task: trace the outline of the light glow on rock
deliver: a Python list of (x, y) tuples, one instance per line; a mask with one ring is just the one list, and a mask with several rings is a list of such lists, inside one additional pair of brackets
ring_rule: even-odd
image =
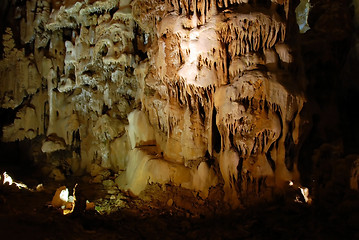
[(9, 176), (5, 171), (3, 174), (3, 184), (4, 184), (8, 183), (10, 186), (14, 184), (17, 188), (21, 189), (23, 188), (25, 189), (32, 190), (28, 188), (27, 185), (23, 184), (24, 183), (14, 181), (11, 176)]
[(66, 189), (61, 191), (60, 195), (60, 199), (66, 202), (68, 201), (69, 197), (69, 191), (67, 187)]
[(296, 9), (296, 14), (297, 22), (299, 27), (300, 33), (304, 33), (307, 32), (310, 28), (308, 22), (308, 18), (309, 12), (311, 7), (310, 0), (301, 0), (301, 1), (297, 8)]
[(3, 178), (3, 184), (9, 183), (7, 184), (11, 185), (13, 184), (13, 181), (11, 177), (5, 172), (4, 171), (3, 176), (4, 180)]
[(312, 200), (311, 199), (309, 195), (309, 189), (304, 187), (299, 187), (299, 189), (300, 189), (306, 203), (310, 204)]

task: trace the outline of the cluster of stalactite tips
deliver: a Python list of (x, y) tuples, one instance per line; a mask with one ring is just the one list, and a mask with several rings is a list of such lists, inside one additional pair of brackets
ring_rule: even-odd
[(298, 182), (297, 154), (301, 144), (305, 80), (301, 72), (301, 63), (295, 61), (295, 43), (288, 44), (288, 32), (292, 29), (295, 6), (288, 0), (148, 0), (57, 1), (45, 0), (6, 1), (2, 9), (14, 23), (2, 26), (2, 57), (0, 61), (0, 108), (14, 112), (14, 118), (2, 127), (2, 142), (22, 141), (28, 139), (40, 142), (40, 150), (36, 156), (46, 156), (44, 172), (62, 180), (68, 174), (92, 174), (91, 182), (102, 182), (115, 173), (115, 182), (120, 189), (129, 190), (138, 196), (149, 183), (171, 184), (198, 192), (201, 198), (207, 198), (211, 188), (223, 187), (224, 199), (234, 207), (249, 198), (271, 197), (274, 189), (281, 189), (291, 181)]

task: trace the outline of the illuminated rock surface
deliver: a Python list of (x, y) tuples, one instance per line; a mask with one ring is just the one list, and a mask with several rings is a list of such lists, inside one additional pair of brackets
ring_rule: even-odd
[[(275, 199), (279, 196), (293, 200), (292, 194), (304, 185), (324, 199), (327, 192), (341, 184), (358, 190), (358, 172), (355, 154), (359, 151), (342, 151), (347, 147), (359, 149), (353, 133), (340, 125), (339, 120), (352, 125), (356, 120), (352, 112), (338, 108), (337, 98), (346, 104), (354, 99), (347, 91), (359, 89), (351, 71), (358, 62), (356, 47), (349, 40), (356, 25), (352, 23), (348, 4), (337, 1), (311, 1), (313, 8), (304, 8), (303, 2), (297, 13), (305, 11), (312, 13), (304, 16), (305, 34), (300, 35), (296, 21), (295, 10), (300, 1), (198, 0), (194, 1), (144, 0), (60, 1), (32, 0), (22, 2), (4, 1), (1, 10), (4, 15), (1, 27), (0, 96), (2, 146), (13, 146), (24, 151), (23, 155), (34, 160), (44, 175), (60, 181), (83, 177), (85, 183), (102, 184), (109, 195), (106, 203), (115, 209), (131, 206), (128, 202), (137, 197), (155, 207), (167, 206), (171, 210), (180, 209), (196, 216), (205, 215), (205, 208), (214, 213)], [(326, 164), (325, 152), (334, 156), (330, 163)], [(338, 171), (329, 176), (324, 173), (326, 168)], [(321, 125), (314, 121), (314, 117), (327, 120)], [(335, 85), (339, 78), (345, 79), (342, 85)], [(103, 212), (115, 211), (103, 206)], [(329, 88), (324, 88), (327, 79)], [(303, 148), (304, 139), (309, 139)], [(294, 181), (293, 188), (287, 185)]]
[[(1, 107), (15, 109), (17, 113), (14, 122), (4, 126), (2, 140), (6, 142), (43, 137), (41, 150), (50, 158), (59, 151), (66, 152), (69, 157), (66, 161), (73, 174), (89, 173), (94, 166), (113, 171), (118, 175), (116, 182), (121, 189), (130, 190), (137, 195), (147, 187), (147, 183), (172, 184), (198, 192), (205, 199), (211, 187), (224, 184), (225, 199), (235, 207), (247, 198), (271, 197), (273, 190), (280, 189), (290, 181), (299, 181), (296, 156), (301, 142), (302, 107), (305, 102), (304, 92), (305, 78), (301, 71), (301, 62), (293, 62), (296, 53), (286, 39), (294, 15), (289, 13), (295, 8), (287, 1), (249, 4), (245, 1), (109, 1), (89, 1), (63, 2), (31, 1), (15, 9), (24, 9), (17, 17), (20, 23), (19, 39), (24, 48), (16, 48), (14, 35), (10, 27), (6, 27), (3, 37), (4, 56), (1, 63)], [(102, 181), (108, 176), (92, 173), (95, 182)], [(24, 52), (29, 45), (31, 50)]]
[[(18, 190), (14, 185), (0, 185), (2, 234), (10, 239), (20, 239), (38, 231), (38, 238), (53, 238), (53, 231), (60, 238), (196, 238), (236, 239), (241, 238), (323, 238), (358, 239), (358, 164), (357, 111), (342, 106), (357, 105), (358, 84), (356, 80), (358, 60), (356, 43), (357, 13), (352, 23), (352, 13), (357, 11), (357, 1), (351, 13), (349, 1), (310, 0), (311, 8), (303, 8), (307, 0), (294, 12), (299, 1), (200, 0), (196, 1), (139, 0), (129, 1), (46, 1), (2, 1), (0, 80), (1, 150), (3, 154), (0, 169), (12, 173), (29, 187)], [(77, 182), (76, 207), (67, 219), (54, 209), (47, 207), (59, 186), (66, 186), (71, 191)], [(295, 14), (302, 14), (309, 9), (309, 15), (302, 15), (298, 25), (305, 24), (304, 34), (299, 34)], [(85, 211), (87, 200), (93, 202), (96, 211)], [(29, 191), (42, 182), (38, 179), (44, 179), (43, 191)], [(31, 159), (35, 167), (24, 165)], [(246, 210), (229, 210), (246, 206)]]

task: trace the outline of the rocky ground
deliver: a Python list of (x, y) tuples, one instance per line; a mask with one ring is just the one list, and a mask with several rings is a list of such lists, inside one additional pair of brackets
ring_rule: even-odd
[[(14, 185), (0, 184), (0, 225), (1, 239), (359, 239), (359, 195), (355, 192), (348, 193), (340, 199), (328, 199), (321, 201), (314, 201), (312, 205), (304, 204), (281, 198), (269, 203), (263, 203), (239, 210), (233, 211), (226, 210), (226, 206), (217, 201), (204, 201), (184, 190), (170, 186), (162, 187), (155, 185), (150, 186), (145, 193), (137, 197), (117, 190), (109, 185), (85, 183), (86, 178), (68, 178), (62, 182), (56, 182), (50, 179), (44, 178), (29, 166), (18, 167), (2, 166), (1, 171), (7, 170), (14, 180), (23, 182), (30, 188), (34, 188), (42, 182), (44, 189), (40, 191), (30, 191), (26, 189), (19, 189)], [(51, 200), (57, 188), (65, 184), (70, 190), (75, 183), (79, 183), (76, 193), (79, 204), (79, 210), (65, 216), (57, 209), (51, 208)], [(88, 211), (82, 211), (80, 201), (91, 200), (96, 204), (96, 210)], [(212, 191), (212, 195), (220, 195), (219, 192)]]

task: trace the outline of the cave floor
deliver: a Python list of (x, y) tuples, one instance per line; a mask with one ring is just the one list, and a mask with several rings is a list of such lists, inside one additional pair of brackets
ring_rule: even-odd
[[(201, 209), (208, 207), (208, 214), (202, 211), (192, 212), (178, 204), (168, 204), (160, 205), (162, 192), (154, 187), (151, 191), (152, 197), (147, 200), (122, 193), (124, 205), (111, 212), (101, 214), (97, 211), (79, 211), (65, 216), (58, 210), (50, 206), (51, 200), (57, 188), (65, 184), (69, 186), (80, 179), (69, 179), (65, 182), (57, 182), (42, 178), (36, 174), (29, 174), (20, 180), (30, 187), (35, 187), (38, 183), (43, 183), (44, 189), (40, 191), (30, 191), (26, 189), (19, 189), (14, 186), (0, 184), (0, 229), (1, 239), (359, 239), (359, 197), (355, 193), (349, 194), (339, 205), (334, 201), (329, 200), (310, 206), (281, 199), (268, 203), (252, 206), (245, 209), (227, 212), (220, 209), (214, 210), (217, 206), (205, 206)], [(102, 184), (84, 184), (75, 195), (80, 199), (101, 199), (103, 204), (108, 195)]]

